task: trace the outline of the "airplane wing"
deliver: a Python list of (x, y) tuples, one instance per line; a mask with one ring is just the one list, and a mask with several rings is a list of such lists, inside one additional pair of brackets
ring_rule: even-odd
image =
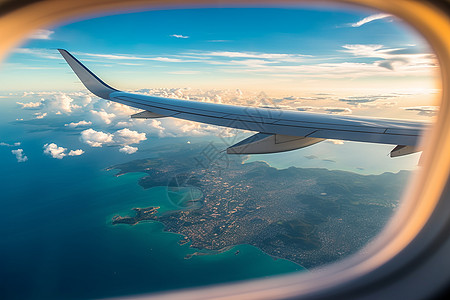
[(427, 123), (412, 121), (322, 114), (306, 112), (250, 107), (198, 102), (186, 100), (157, 97), (124, 92), (107, 85), (66, 50), (57, 49), (88, 90), (99, 97), (143, 110), (143, 111), (130, 117), (135, 118), (151, 118), (170, 117), (210, 124), (253, 131), (258, 133), (228, 148), (227, 153), (238, 154), (273, 153), (302, 148), (317, 143), (326, 139), (334, 139), (397, 145), (391, 152), (391, 158), (420, 151), (417, 147), (421, 133), (428, 127)]

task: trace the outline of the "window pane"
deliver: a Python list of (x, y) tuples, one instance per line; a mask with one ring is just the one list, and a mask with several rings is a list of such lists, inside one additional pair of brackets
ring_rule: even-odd
[[(430, 122), (436, 112), (439, 93), (436, 58), (424, 39), (395, 17), (376, 11), (308, 6), (283, 8), (174, 9), (101, 17), (36, 32), (4, 62), (1, 74), (0, 145), (3, 190), (0, 229), (1, 285), (8, 298), (87, 298), (116, 296), (227, 282), (294, 272), (309, 272), (354, 254), (370, 242), (383, 228), (398, 207), (403, 189), (418, 166), (420, 152), (392, 158), (388, 156), (396, 145), (329, 139), (298, 150), (268, 154), (227, 154), (226, 149), (258, 132), (210, 125), (173, 118), (151, 119), (129, 119), (140, 110), (98, 98), (84, 88), (54, 48), (66, 48), (108, 84), (120, 90), (161, 97), (249, 107), (248, 116), (255, 117), (251, 107), (269, 108), (270, 116), (283, 120), (291, 119), (290, 111), (325, 114), (324, 122), (358, 116)], [(277, 143), (289, 142), (294, 137), (276, 136)]]

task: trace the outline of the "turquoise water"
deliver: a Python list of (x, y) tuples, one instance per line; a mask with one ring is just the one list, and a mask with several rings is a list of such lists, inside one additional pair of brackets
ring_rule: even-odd
[[(150, 292), (253, 278), (303, 270), (301, 266), (282, 259), (276, 260), (254, 247), (247, 245), (238, 245), (223, 253), (197, 256), (186, 259), (186, 255), (198, 252), (187, 244), (179, 246), (181, 235), (165, 232), (162, 224), (157, 222), (147, 222), (134, 225), (111, 225), (112, 216), (132, 214), (132, 207), (160, 206), (162, 211), (174, 209), (172, 202), (168, 200), (166, 187), (157, 187), (145, 190), (137, 184), (143, 173), (133, 173), (115, 177), (116, 171), (105, 171), (106, 167), (140, 157), (129, 157), (120, 153), (113, 147), (101, 149), (88, 148), (79, 141), (77, 137), (60, 130), (15, 122), (14, 105), (5, 103), (1, 112), (0, 142), (20, 142), (28, 161), (24, 163), (18, 163), (9, 146), (0, 146), (0, 178), (2, 194), (0, 204), (0, 291), (3, 299), (69, 299), (103, 297)], [(69, 157), (59, 160), (43, 154), (42, 146), (50, 141), (72, 149), (84, 148), (87, 153), (78, 157)], [(144, 152), (140, 156), (145, 157), (152, 154)], [(151, 140), (153, 147), (159, 141)]]

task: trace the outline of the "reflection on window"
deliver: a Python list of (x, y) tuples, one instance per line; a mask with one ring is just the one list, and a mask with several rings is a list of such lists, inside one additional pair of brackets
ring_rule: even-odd
[(54, 48), (67, 48), (108, 83), (118, 88), (144, 94), (195, 101), (338, 115), (349, 115), (430, 121), (437, 110), (437, 61), (423, 39), (393, 16), (366, 10), (333, 10), (322, 7), (288, 8), (205, 9), (154, 11), (97, 18), (55, 28), (39, 30), (4, 63), (1, 75), (0, 145), (3, 189), (0, 251), (2, 286), (8, 298), (65, 298), (117, 296), (233, 281), (299, 271), (306, 272), (349, 256), (368, 244), (381, 230), (398, 206), (402, 191), (418, 164), (420, 152), (392, 159), (388, 155), (395, 146), (332, 140), (328, 140), (296, 151), (259, 155), (229, 155), (223, 150), (254, 134), (248, 131), (208, 125), (171, 118), (147, 120), (128, 118), (139, 110), (93, 97), (75, 78)]

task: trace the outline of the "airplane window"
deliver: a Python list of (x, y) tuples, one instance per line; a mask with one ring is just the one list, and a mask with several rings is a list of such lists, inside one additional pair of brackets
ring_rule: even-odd
[[(393, 15), (355, 7), (296, 6), (272, 8), (207, 8), (160, 10), (104, 16), (36, 31), (3, 62), (0, 78), (0, 146), (3, 189), (0, 229), (1, 290), (6, 299), (59, 299), (113, 297), (243, 280), (296, 272), (310, 272), (353, 255), (370, 243), (381, 231), (399, 207), (402, 193), (411, 175), (420, 168), (420, 139), (437, 113), (440, 93), (437, 58), (421, 36)], [(96, 89), (113, 88), (101, 100)], [(152, 108), (141, 106), (151, 100)]]

